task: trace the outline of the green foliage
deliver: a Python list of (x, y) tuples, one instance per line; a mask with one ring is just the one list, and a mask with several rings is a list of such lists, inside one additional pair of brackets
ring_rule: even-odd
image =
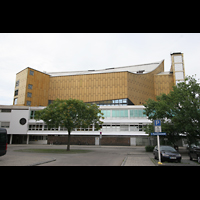
[[(156, 101), (149, 99), (146, 101), (145, 108), (145, 113), (150, 120), (161, 119), (162, 131), (167, 133), (167, 137), (169, 141), (173, 144), (180, 139), (180, 134), (186, 135), (189, 143), (193, 143), (198, 139), (200, 139), (200, 87), (195, 78), (188, 76), (185, 81), (177, 84), (177, 86), (174, 86), (172, 91), (168, 95), (164, 94), (156, 97)], [(153, 128), (153, 123), (146, 128), (146, 133), (150, 134)]]
[(35, 119), (38, 120), (42, 119), (47, 125), (50, 128), (57, 128), (60, 126), (67, 128), (69, 137), (73, 129), (82, 127), (83, 128), (87, 128), (89, 125), (94, 124), (96, 130), (99, 130), (103, 122), (99, 119), (103, 118), (103, 114), (99, 109), (99, 107), (95, 104), (87, 104), (80, 100), (73, 99), (65, 100), (56, 99), (52, 104), (48, 105), (45, 109), (38, 111), (36, 111), (35, 115)]
[(150, 146), (145, 146), (146, 153), (147, 152), (153, 152), (154, 146), (152, 146), (148, 145)]

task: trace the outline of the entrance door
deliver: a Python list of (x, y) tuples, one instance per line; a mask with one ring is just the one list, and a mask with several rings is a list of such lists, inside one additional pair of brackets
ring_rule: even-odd
[(99, 137), (95, 137), (95, 145), (99, 145)]
[(136, 146), (136, 138), (135, 137), (131, 137), (130, 140), (130, 145), (132, 146)]

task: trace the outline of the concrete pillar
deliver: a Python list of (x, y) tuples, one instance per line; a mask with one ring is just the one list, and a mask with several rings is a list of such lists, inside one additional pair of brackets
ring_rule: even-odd
[(29, 144), (29, 135), (27, 135), (27, 144)]
[(11, 133), (10, 138), (10, 144), (12, 144), (12, 137), (13, 135)]

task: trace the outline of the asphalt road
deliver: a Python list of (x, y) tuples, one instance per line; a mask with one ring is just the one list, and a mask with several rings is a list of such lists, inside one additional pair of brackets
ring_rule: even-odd
[[(65, 154), (43, 153), (17, 152), (14, 150), (25, 149), (35, 149), (33, 148), (40, 149), (66, 149), (66, 145), (8, 145), (7, 154), (4, 156), (0, 157), (0, 166), (27, 166), (31, 165), (50, 166), (120, 166), (128, 153), (132, 151), (132, 147), (128, 146), (117, 146), (113, 147), (103, 146), (102, 147), (96, 146), (71, 145), (71, 149), (85, 149), (92, 150), (92, 152), (85, 153), (71, 154)], [(39, 164), (44, 162), (48, 162), (44, 164)]]
[[(41, 153), (25, 152), (18, 152), (14, 150), (23, 149), (66, 149), (66, 145), (8, 145), (7, 154), (4, 156), (0, 157), (0, 166), (35, 166), (33, 165), (42, 166), (122, 166), (156, 166), (158, 161), (153, 159), (153, 154), (150, 152), (145, 152), (144, 146), (103, 146), (77, 145), (71, 145), (71, 149), (80, 149), (91, 150), (91, 152), (84, 153), (70, 154)], [(186, 150), (181, 149), (180, 153), (182, 154), (182, 163), (163, 163), (163, 165), (168, 166), (200, 166), (197, 162), (189, 160)]]

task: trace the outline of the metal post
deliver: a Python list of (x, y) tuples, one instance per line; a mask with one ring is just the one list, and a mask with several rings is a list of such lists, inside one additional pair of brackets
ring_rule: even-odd
[(161, 162), (160, 150), (160, 146), (159, 135), (157, 135), (157, 140), (158, 150), (159, 162)]

